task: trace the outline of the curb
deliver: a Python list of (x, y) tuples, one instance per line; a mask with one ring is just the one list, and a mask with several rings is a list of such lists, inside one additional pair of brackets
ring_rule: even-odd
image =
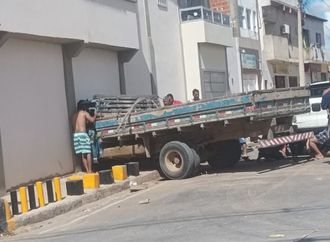
[[(52, 218), (59, 215), (64, 214), (72, 210), (80, 207), (89, 203), (97, 201), (101, 199), (120, 192), (129, 189), (131, 181), (141, 184), (147, 182), (160, 179), (161, 177), (158, 171), (151, 171), (151, 172), (126, 180), (122, 182), (110, 185), (103, 186), (98, 189), (89, 191), (83, 195), (79, 196), (68, 196), (63, 200), (59, 202), (49, 204), (45, 207), (34, 210), (26, 214), (17, 215), (10, 220), (11, 224), (10, 229), (12, 231), (20, 227), (44, 221)], [(1, 223), (1, 217), (0, 220)]]

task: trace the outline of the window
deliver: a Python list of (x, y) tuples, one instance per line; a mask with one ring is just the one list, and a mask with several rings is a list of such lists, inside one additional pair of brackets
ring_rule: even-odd
[(179, 7), (182, 8), (187, 8), (199, 6), (203, 6), (209, 8), (210, 6), (208, 0), (179, 0)]
[(257, 20), (256, 17), (256, 13), (257, 12), (253, 11), (253, 28), (254, 32), (257, 32), (257, 28), (256, 21)]
[(321, 47), (322, 43), (322, 37), (320, 33), (316, 33), (316, 45), (317, 43), (318, 47)]
[(289, 87), (297, 87), (298, 85), (298, 81), (297, 76), (290, 76), (289, 79)]
[(249, 29), (250, 31), (251, 27), (251, 10), (250, 9), (246, 9), (246, 23), (247, 29)]
[(323, 82), (327, 81), (326, 73), (321, 73), (321, 81)]
[(238, 12), (239, 24), (241, 28), (243, 28), (244, 14), (243, 16), (244, 12), (244, 8), (240, 6), (238, 8)]
[(285, 88), (285, 76), (275, 76), (275, 88)]
[(310, 41), (309, 34), (309, 30), (305, 29), (303, 29), (303, 36), (304, 46), (306, 47), (310, 47)]

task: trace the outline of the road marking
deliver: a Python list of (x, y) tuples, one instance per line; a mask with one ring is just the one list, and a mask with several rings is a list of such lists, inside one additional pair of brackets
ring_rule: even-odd
[(71, 221), (56, 227), (53, 227), (50, 229), (40, 232), (39, 235), (45, 234), (52, 231), (65, 227), (66, 227), (82, 220), (83, 220), (88, 217), (96, 214), (111, 207), (130, 199), (143, 194), (152, 190), (164, 184), (166, 184), (166, 182), (164, 182), (157, 184), (150, 188), (143, 191), (138, 192), (132, 195), (117, 201), (109, 204), (101, 208), (90, 213), (79, 217)]

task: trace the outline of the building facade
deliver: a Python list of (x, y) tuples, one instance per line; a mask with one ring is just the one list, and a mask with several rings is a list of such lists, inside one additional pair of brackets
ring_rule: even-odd
[[(263, 78), (262, 87), (266, 89), (276, 87), (274, 88), (293, 87), (299, 85), (299, 63), (297, 19), (297, 1), (290, 1), (288, 2), (259, 0), (259, 9), (262, 22), (261, 27), (261, 42), (263, 58), (262, 61), (262, 72)], [(304, 52), (305, 72), (306, 85), (314, 82), (327, 80), (328, 72), (328, 63), (325, 57), (324, 44), (324, 19), (305, 14), (303, 25)]]
[[(55, 1), (32, 0), (28, 2), (16, 0), (3, 0), (0, 4), (0, 103), (0, 110), (2, 114), (0, 118), (0, 163), (2, 168), (0, 174), (0, 180), (5, 181), (5, 185), (1, 184), (3, 190), (39, 179), (68, 173), (74, 171), (75, 166), (71, 138), (71, 116), (75, 110), (76, 102), (80, 99), (90, 98), (95, 94), (118, 95), (122, 92), (125, 80), (122, 71), (124, 63), (129, 61), (139, 48), (139, 41), (136, 2), (127, 0), (91, 1), (76, 0), (70, 1), (59, 0)], [(120, 19), (120, 27), (116, 26)]]
[(185, 84), (185, 77), (180, 23), (179, 14), (179, 9), (177, 0), (163, 0), (151, 1), (137, 0), (139, 37), (139, 50), (129, 62), (125, 63), (124, 68), (126, 88), (126, 94), (132, 95), (147, 94), (154, 94), (163, 97), (168, 93), (172, 93), (176, 99), (184, 101), (187, 99)]
[(182, 0), (180, 4), (181, 31), (184, 62), (184, 66), (186, 82), (186, 92), (190, 98), (194, 89), (200, 89), (202, 98), (209, 98), (228, 95), (231, 91), (230, 83), (228, 80), (228, 68), (227, 51), (228, 47), (234, 46), (234, 41), (230, 21), (230, 16), (218, 11), (212, 11), (209, 7), (209, 1), (196, 1)]
[(229, 81), (231, 84), (231, 92), (234, 93), (247, 92), (260, 89), (261, 83), (261, 75), (259, 61), (260, 63), (260, 53), (259, 30), (257, 0), (210, 0), (210, 4), (211, 8), (227, 12), (231, 15), (233, 32), (234, 39), (235, 37), (234, 46), (228, 49), (227, 55), (228, 63), (231, 63), (228, 68), (229, 76)]

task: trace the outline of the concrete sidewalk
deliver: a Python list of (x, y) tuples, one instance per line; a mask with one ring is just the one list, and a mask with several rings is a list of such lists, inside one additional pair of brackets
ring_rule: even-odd
[[(86, 204), (91, 203), (103, 198), (130, 188), (130, 184), (133, 182), (138, 185), (151, 181), (160, 179), (159, 171), (142, 171), (139, 176), (135, 177), (131, 176), (124, 181), (117, 181), (113, 184), (109, 185), (100, 185), (100, 188), (96, 189), (85, 189), (85, 194), (78, 196), (67, 196), (65, 184), (68, 177), (61, 178), (62, 194), (63, 200), (56, 202), (52, 203), (48, 203), (46, 193), (45, 194), (45, 198), (46, 206), (44, 207), (31, 210), (27, 213), (13, 216), (8, 223), (8, 231), (10, 232), (20, 227), (35, 223), (44, 221), (52, 218), (59, 215), (66, 213)], [(7, 195), (2, 198), (9, 202), (10, 202), (10, 197), (11, 196)], [(18, 198), (19, 200), (19, 193)]]

